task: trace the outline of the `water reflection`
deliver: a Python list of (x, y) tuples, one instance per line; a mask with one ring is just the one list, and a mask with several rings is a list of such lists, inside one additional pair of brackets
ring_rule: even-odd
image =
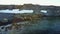
[(5, 9), (7, 10), (0, 10), (0, 13), (33, 13), (33, 10), (20, 10), (19, 12), (19, 9), (15, 9), (11, 10)]

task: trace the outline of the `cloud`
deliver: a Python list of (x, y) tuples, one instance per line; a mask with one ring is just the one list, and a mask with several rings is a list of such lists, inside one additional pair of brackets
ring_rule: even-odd
[(13, 4), (17, 5), (24, 4), (32, 3), (33, 4), (45, 5), (56, 5), (60, 6), (60, 0), (0, 0), (0, 4), (7, 4), (8, 5)]

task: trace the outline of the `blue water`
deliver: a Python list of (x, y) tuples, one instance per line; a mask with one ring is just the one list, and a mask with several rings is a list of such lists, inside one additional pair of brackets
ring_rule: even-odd
[(29, 27), (29, 26), (25, 28), (22, 32), (24, 34), (24, 33), (29, 34), (60, 34), (60, 17), (50, 17), (46, 18), (45, 16), (45, 18), (38, 21), (37, 24), (34, 25)]
[(0, 13), (0, 21), (4, 19), (5, 18), (9, 19), (10, 21), (12, 19), (14, 14), (10, 13)]
[[(30, 26), (25, 26), (22, 30), (21, 32), (20, 30), (16, 31), (14, 30), (16, 34), (19, 34), (17, 33), (22, 34), (60, 34), (60, 17), (44, 17), (39, 20), (35, 21), (35, 24), (34, 24)], [(5, 34), (3, 33), (8, 34), (10, 32), (11, 32), (10, 30), (9, 32), (7, 31), (4, 32), (4, 31), (1, 33)], [(33, 23), (32, 21), (31, 23)]]
[[(31, 26), (29, 26), (23, 27), (25, 28), (21, 31), (20, 32), (19, 30), (20, 34), (60, 34), (60, 17), (45, 17), (41, 18), (40, 20), (38, 20), (34, 23), (37, 23)], [(4, 18), (8, 18), (10, 21), (12, 19), (14, 14), (4, 13), (0, 13), (0, 21), (4, 19)], [(6, 33), (7, 33), (7, 32), (6, 31)]]

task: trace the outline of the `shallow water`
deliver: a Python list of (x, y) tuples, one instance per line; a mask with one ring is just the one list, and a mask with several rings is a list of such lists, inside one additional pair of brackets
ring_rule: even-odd
[[(26, 34), (30, 33), (28, 34), (41, 34), (41, 33), (44, 34), (45, 33), (46, 34), (55, 34), (56, 32), (56, 34), (60, 33), (60, 17), (44, 17), (44, 18), (40, 20), (35, 24), (34, 25), (29, 27), (30, 26), (26, 27), (25, 28), (22, 32), (23, 34), (26, 33)], [(23, 33), (23, 32), (24, 32), (24, 33)], [(42, 33), (42, 32), (43, 32), (43, 33)]]
[(35, 21), (35, 25), (32, 21), (31, 23), (34, 24), (30, 26), (26, 26), (21, 30), (22, 31), (18, 30), (6, 31), (5, 34), (7, 34), (13, 32), (15, 33), (13, 34), (60, 34), (60, 17), (44, 17), (39, 20)]

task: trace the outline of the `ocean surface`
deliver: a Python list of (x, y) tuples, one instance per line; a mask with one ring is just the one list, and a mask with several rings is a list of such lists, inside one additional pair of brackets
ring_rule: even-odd
[[(33, 22), (29, 22), (33, 24), (33, 25), (29, 26), (25, 26), (22, 30), (23, 31), (17, 30), (5, 31), (0, 31), (1, 34), (11, 34), (11, 32), (14, 32), (16, 34), (60, 34), (60, 17), (42, 17), (41, 19), (34, 22), (35, 23), (34, 25)], [(5, 15), (6, 17), (12, 19), (10, 18), (14, 16), (10, 14), (0, 14), (0, 19), (1, 21), (4, 17)], [(7, 17), (7, 15), (8, 15), (8, 16)], [(12, 16), (9, 16), (10, 15)], [(1, 30), (2, 30), (2, 29), (1, 28)]]
[(60, 34), (60, 17), (42, 17), (41, 19), (34, 22), (35, 23), (31, 22), (29, 22), (33, 25), (28, 26), (24, 26), (26, 27), (22, 28), (22, 30), (18, 29), (19, 30), (13, 30), (15, 29), (8, 31), (2, 31), (2, 34), (14, 34), (12, 33), (17, 34)]
[(43, 17), (42, 19), (37, 21), (35, 25), (34, 23), (34, 25), (29, 27), (30, 26), (25, 27), (25, 28), (21, 33), (25, 34), (23, 33), (30, 34), (60, 34), (60, 17)]

